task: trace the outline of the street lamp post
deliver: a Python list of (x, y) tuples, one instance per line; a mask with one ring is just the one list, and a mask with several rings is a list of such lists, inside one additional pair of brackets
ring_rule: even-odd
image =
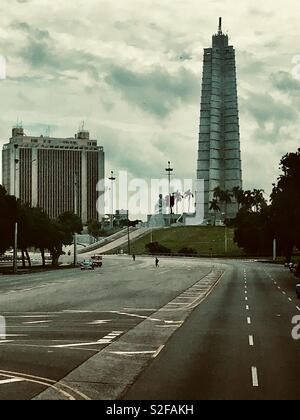
[(114, 197), (113, 184), (116, 179), (114, 176), (114, 172), (112, 171), (111, 170), (111, 175), (109, 179), (111, 182), (111, 207), (110, 224), (110, 228), (113, 229), (113, 201)]
[(173, 168), (171, 168), (171, 163), (172, 162), (168, 161), (168, 168), (165, 169), (166, 173), (167, 171), (168, 179), (169, 197), (169, 226), (171, 226), (171, 175), (173, 171)]
[[(77, 173), (75, 173), (74, 178), (74, 214), (77, 215), (78, 209), (77, 210), (78, 205), (77, 200), (77, 190), (78, 192), (77, 183)], [(76, 267), (77, 263), (77, 234), (75, 231), (74, 236), (74, 267)]]
[[(17, 274), (18, 266), (17, 254), (18, 234), (18, 223), (16, 219), (14, 227), (14, 242), (13, 263), (13, 270), (14, 274)], [(19, 161), (17, 158), (17, 154), (18, 144), (15, 144), (14, 147), (14, 195), (17, 202), (17, 165)]]

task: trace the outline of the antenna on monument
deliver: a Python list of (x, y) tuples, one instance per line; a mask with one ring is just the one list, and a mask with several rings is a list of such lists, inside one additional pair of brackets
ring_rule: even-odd
[(222, 17), (219, 17), (219, 23), (218, 34), (221, 35), (222, 35)]

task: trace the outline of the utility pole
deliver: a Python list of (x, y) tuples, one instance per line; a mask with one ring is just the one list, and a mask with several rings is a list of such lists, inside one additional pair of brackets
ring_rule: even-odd
[(130, 242), (130, 233), (129, 218), (129, 210), (127, 210), (127, 231), (128, 247), (128, 255), (132, 254), (131, 253)]
[(116, 179), (114, 176), (114, 172), (112, 171), (111, 170), (111, 175), (109, 179), (111, 182), (111, 206), (110, 223), (110, 228), (113, 229), (113, 203), (114, 195), (113, 184)]
[[(77, 189), (78, 191), (77, 184), (77, 174), (75, 171), (74, 180), (74, 213), (76, 216), (78, 211), (77, 208), (78, 207), (77, 200)], [(77, 234), (75, 231), (74, 236), (74, 267), (76, 267), (77, 263)]]
[[(18, 238), (18, 223), (16, 219), (14, 227), (14, 240), (13, 261), (13, 270), (14, 274), (17, 274), (18, 268), (18, 259), (17, 261), (18, 256), (17, 252)], [(15, 144), (14, 147), (14, 195), (16, 199), (16, 205), (17, 203), (17, 165), (19, 161), (17, 158), (17, 154), (18, 144)], [(16, 208), (16, 218), (17, 216), (17, 206)]]
[(169, 226), (171, 226), (171, 173), (173, 172), (173, 168), (171, 168), (171, 163), (172, 162), (168, 161), (168, 168), (165, 169), (166, 173), (167, 171), (168, 179), (169, 197)]

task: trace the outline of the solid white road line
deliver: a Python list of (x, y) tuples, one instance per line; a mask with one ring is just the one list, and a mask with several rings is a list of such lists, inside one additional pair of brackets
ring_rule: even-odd
[(25, 379), (17, 378), (11, 378), (13, 379), (0, 380), (0, 385), (12, 383), (25, 381), (23, 380)]
[(100, 340), (96, 342), (82, 343), (76, 343), (64, 345), (54, 345), (49, 347), (58, 348), (78, 347), (90, 345), (103, 344), (111, 344), (111, 340)]
[(254, 346), (254, 340), (252, 335), (249, 335), (249, 344), (250, 346)]
[(153, 358), (156, 358), (160, 353), (163, 349), (164, 347), (164, 345), (163, 345), (159, 346), (159, 347), (156, 351), (153, 356)]
[(132, 355), (147, 354), (151, 354), (155, 355), (156, 353), (156, 351), (112, 351), (109, 353), (119, 355)]
[(257, 369), (256, 367), (252, 367), (251, 369), (252, 375), (252, 381), (253, 387), (257, 387), (259, 386), (258, 379), (258, 374)]

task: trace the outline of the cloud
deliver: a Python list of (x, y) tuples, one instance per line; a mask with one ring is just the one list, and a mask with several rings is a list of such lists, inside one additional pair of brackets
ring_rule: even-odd
[(256, 141), (275, 143), (283, 140), (283, 133), (285, 132), (284, 136), (289, 136), (286, 129), (290, 124), (295, 123), (298, 119), (298, 113), (294, 110), (293, 106), (289, 106), (282, 102), (273, 98), (269, 93), (250, 93), (247, 99), (241, 99), (241, 108), (249, 114), (254, 120), (257, 126), (254, 137), (256, 138)]
[[(78, 72), (78, 78), (80, 78), (80, 73), (83, 72), (87, 73), (91, 79), (95, 81), (99, 80), (99, 69), (100, 62), (99, 58), (92, 54), (75, 48), (67, 49), (56, 42), (50, 34), (48, 30), (42, 30), (39, 28), (31, 26), (25, 22), (16, 22), (11, 26), (15, 29), (21, 31), (26, 34), (25, 45), (19, 51), (19, 56), (31, 67), (33, 71), (43, 71), (47, 70), (54, 78), (69, 77), (62, 73), (69, 70)], [(31, 76), (23, 76), (28, 80)]]
[(163, 119), (175, 109), (185, 103), (189, 103), (194, 102), (197, 97), (198, 99), (199, 82), (196, 76), (191, 72), (182, 67), (174, 74), (169, 73), (166, 69), (158, 67), (142, 72), (135, 72), (117, 65), (111, 65), (105, 80), (108, 84), (120, 92), (126, 101), (155, 116)]
[(299, 81), (292, 77), (293, 76), (289, 73), (284, 71), (279, 71), (279, 72), (271, 74), (270, 79), (274, 88), (275, 88), (282, 92), (286, 93), (290, 95), (294, 95), (295, 93), (299, 94), (300, 90), (300, 81)]

